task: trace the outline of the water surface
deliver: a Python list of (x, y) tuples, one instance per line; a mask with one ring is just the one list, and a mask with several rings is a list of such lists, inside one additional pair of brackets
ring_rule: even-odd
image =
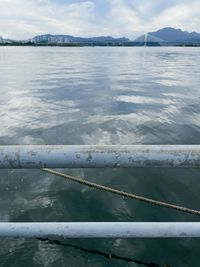
[[(0, 145), (13, 144), (61, 144), (65, 145), (86, 144), (200, 144), (200, 48), (150, 47), (89, 48), (33, 47), (0, 47)], [(69, 182), (37, 170), (0, 170), (0, 222), (92, 221), (200, 221), (197, 217), (162, 208), (147, 206), (141, 203), (100, 192)], [(200, 174), (198, 169), (153, 169), (71, 169), (62, 171), (67, 173), (84, 177), (96, 182), (145, 196), (200, 210)], [(65, 244), (72, 243), (89, 249), (95, 248), (104, 252), (116, 254), (162, 265), (167, 264), (171, 266), (200, 266), (199, 251), (200, 247), (198, 239), (97, 239), (83, 240), (64, 240)], [(132, 266), (140, 265), (116, 260), (109, 260), (71, 248), (48, 244), (37, 240), (1, 238), (0, 255), (0, 266)]]

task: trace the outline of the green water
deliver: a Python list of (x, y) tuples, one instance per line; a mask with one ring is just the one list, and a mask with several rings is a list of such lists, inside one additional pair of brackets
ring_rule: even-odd
[[(0, 144), (111, 144), (200, 144), (200, 48), (149, 48), (96, 48), (0, 47)], [(158, 207), (147, 206), (145, 204), (80, 186), (37, 170), (0, 170), (0, 222), (94, 221), (199, 221), (198, 217)], [(200, 210), (200, 173), (198, 169), (152, 169), (79, 169), (61, 170), (67, 173), (87, 178), (92, 181), (145, 196)], [(90, 249), (96, 249), (106, 253), (132, 258), (149, 263), (153, 262), (162, 266), (166, 264), (175, 267), (179, 266), (183, 267), (188, 266), (196, 267), (200, 266), (199, 251), (200, 247), (199, 239), (81, 239), (67, 240), (62, 243), (75, 245)], [(0, 238), (0, 266), (142, 266), (120, 260), (109, 260), (99, 255), (84, 252), (74, 248), (56, 245), (32, 239)]]

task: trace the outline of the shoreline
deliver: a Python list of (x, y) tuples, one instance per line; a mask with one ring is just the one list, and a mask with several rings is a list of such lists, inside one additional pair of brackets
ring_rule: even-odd
[(0, 43), (0, 46), (20, 46), (25, 47), (23, 46), (40, 47), (146, 47), (144, 46), (151, 47), (200, 47), (200, 43), (192, 44), (179, 43), (175, 44), (176, 43), (171, 44), (147, 43), (148, 44), (142, 43), (129, 42), (127, 43), (59, 43), (61, 44), (53, 43), (44, 44), (42, 43), (19, 43), (15, 42), (17, 43)]

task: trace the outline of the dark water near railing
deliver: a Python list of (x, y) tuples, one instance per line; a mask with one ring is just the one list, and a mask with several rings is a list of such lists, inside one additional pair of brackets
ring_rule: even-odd
[[(0, 144), (167, 144), (200, 144), (200, 48), (68, 48), (0, 47)], [(37, 170), (0, 170), (0, 221), (40, 221), (44, 222), (51, 221), (199, 221), (200, 218), (162, 208), (148, 206), (144, 204), (97, 191), (68, 182)], [(62, 170), (68, 173), (88, 178), (93, 181), (153, 198), (193, 208), (200, 209), (200, 173), (198, 169), (155, 169), (92, 169)], [(181, 266), (200, 266), (199, 254), (200, 246), (199, 239), (112, 239), (64, 240), (66, 244), (71, 243), (89, 249), (95, 249), (148, 262), (154, 262), (162, 265), (167, 264), (174, 267)], [(72, 248), (49, 244), (36, 240), (24, 239), (0, 238), (0, 266), (133, 266), (139, 265), (116, 260), (110, 260)]]

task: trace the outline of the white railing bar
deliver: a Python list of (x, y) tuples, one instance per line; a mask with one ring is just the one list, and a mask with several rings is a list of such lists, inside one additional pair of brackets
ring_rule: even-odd
[(106, 168), (111, 167), (111, 168), (128, 167), (200, 167), (200, 145), (116, 145), (112, 146), (78, 145), (73, 146), (63, 145), (56, 146), (54, 145), (29, 145), (23, 146), (0, 146), (0, 168), (41, 168), (45, 167), (50, 168), (98, 168), (102, 167)]
[(0, 237), (43, 237), (58, 236), (66, 238), (183, 238), (200, 237), (200, 222), (69, 222), (58, 222), (28, 223), (18, 223), (0, 223)]

